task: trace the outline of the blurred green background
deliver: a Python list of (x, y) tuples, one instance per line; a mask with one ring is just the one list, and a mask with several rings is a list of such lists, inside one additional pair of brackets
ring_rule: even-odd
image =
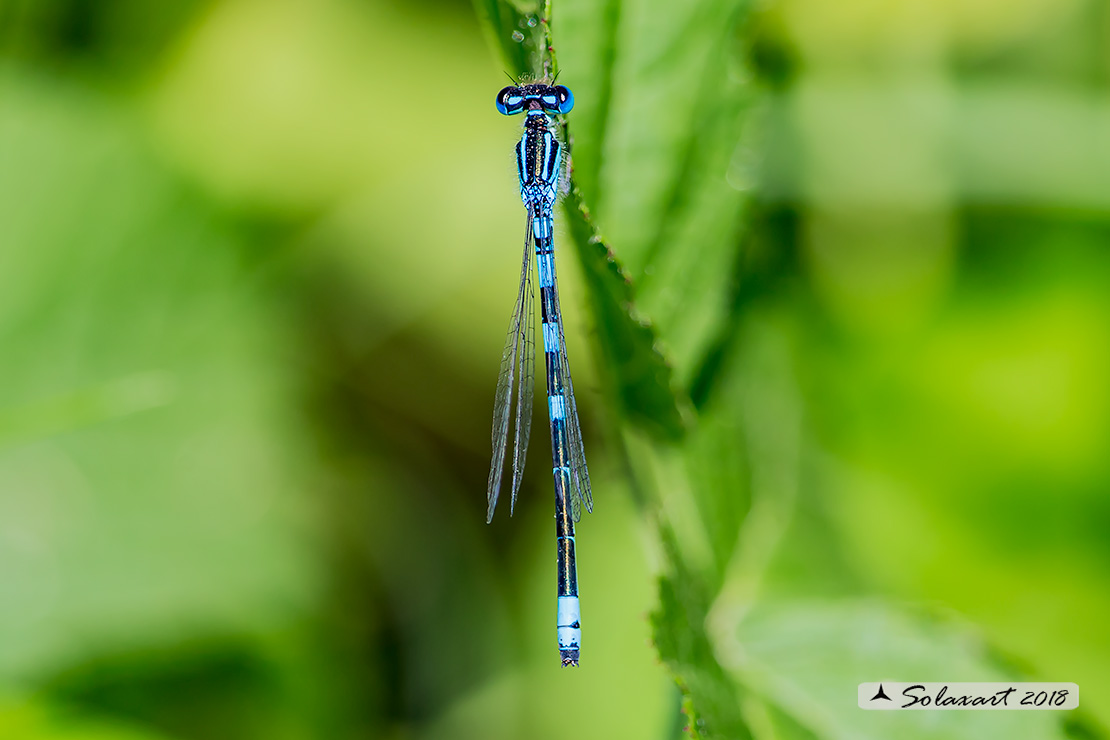
[[(552, 514), (545, 434), (536, 435), (517, 515), (483, 523), (493, 389), (518, 275), (523, 221), (512, 160), (519, 122), (497, 116), (492, 97), (540, 46), (537, 8), (487, 0), (0, 0), (0, 739), (41, 740), (610, 737), (839, 738), (1103, 738), (1110, 723), (1110, 245), (1110, 12), (1097, 0), (666, 2), (659, 0), (555, 0), (550, 28), (564, 82), (577, 94), (570, 121), (577, 193), (558, 236), (568, 332), (597, 506), (578, 528), (584, 638), (581, 669), (561, 670), (555, 646)], [(1083, 693), (1076, 713), (863, 713), (854, 706), (858, 681), (1072, 680)]]

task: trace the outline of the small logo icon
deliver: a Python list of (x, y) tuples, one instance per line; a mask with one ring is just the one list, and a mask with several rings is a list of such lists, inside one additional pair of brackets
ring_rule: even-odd
[(888, 696), (887, 696), (883, 689), (883, 685), (880, 683), (878, 691), (871, 699), (872, 702), (878, 699), (883, 699), (889, 701), (893, 700)]

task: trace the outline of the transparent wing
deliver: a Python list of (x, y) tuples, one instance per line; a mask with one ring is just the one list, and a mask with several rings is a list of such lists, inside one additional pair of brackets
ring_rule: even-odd
[(531, 425), (534, 379), (535, 346), (534, 341), (534, 285), (531, 266), (532, 245), (530, 240), (531, 224), (529, 219), (524, 245), (520, 283), (516, 302), (503, 351), (495, 399), (492, 432), (492, 458), (487, 491), (487, 523), (492, 521), (499, 495), (513, 406), (514, 388), (516, 391), (516, 409), (510, 514), (514, 508), (522, 478)]
[(572, 515), (575, 522), (580, 520), (582, 507), (592, 513), (592, 495), (588, 470), (571, 376), (565, 339), (565, 333), (562, 320), (557, 276), (553, 276), (553, 283), (561, 356), (560, 368), (568, 443), (568, 453), (570, 466), (571, 498)]
[(523, 310), (520, 317), (521, 333), (518, 357), (518, 373), (519, 377), (513, 462), (513, 476), (510, 505), (510, 515), (512, 515), (523, 476), (531, 426), (534, 395), (535, 341), (534, 278), (531, 266), (531, 256), (534, 250), (531, 242), (528, 237), (531, 233), (530, 218), (525, 240), (522, 277)]

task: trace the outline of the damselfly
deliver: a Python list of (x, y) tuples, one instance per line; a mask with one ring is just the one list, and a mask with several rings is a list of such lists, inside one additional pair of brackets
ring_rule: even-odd
[(522, 479), (531, 421), (535, 355), (534, 332), (534, 286), (530, 259), (534, 246), (539, 284), (548, 405), (552, 443), (557, 547), (557, 631), (560, 654), (563, 666), (578, 666), (581, 630), (576, 570), (574, 523), (580, 519), (582, 508), (592, 511), (591, 491), (567, 355), (555, 267), (553, 240), (553, 209), (561, 187), (565, 165), (562, 146), (556, 135), (555, 115), (570, 112), (574, 101), (570, 90), (562, 85), (530, 84), (503, 88), (496, 97), (496, 107), (505, 116), (525, 112), (524, 131), (516, 151), (521, 197), (528, 215), (519, 289), (502, 357), (495, 402), (492, 435), (493, 455), (488, 484), (487, 522), (492, 520), (499, 493), (512, 413), (515, 405), (515, 426), (510, 509), (512, 513)]

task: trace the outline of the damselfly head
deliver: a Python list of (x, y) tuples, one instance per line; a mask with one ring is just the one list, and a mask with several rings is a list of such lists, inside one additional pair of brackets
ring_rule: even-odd
[(562, 85), (527, 84), (518, 86), (508, 86), (499, 91), (495, 100), (498, 111), (505, 115), (512, 115), (528, 110), (540, 110), (549, 114), (565, 114), (573, 108), (574, 98), (569, 88)]

